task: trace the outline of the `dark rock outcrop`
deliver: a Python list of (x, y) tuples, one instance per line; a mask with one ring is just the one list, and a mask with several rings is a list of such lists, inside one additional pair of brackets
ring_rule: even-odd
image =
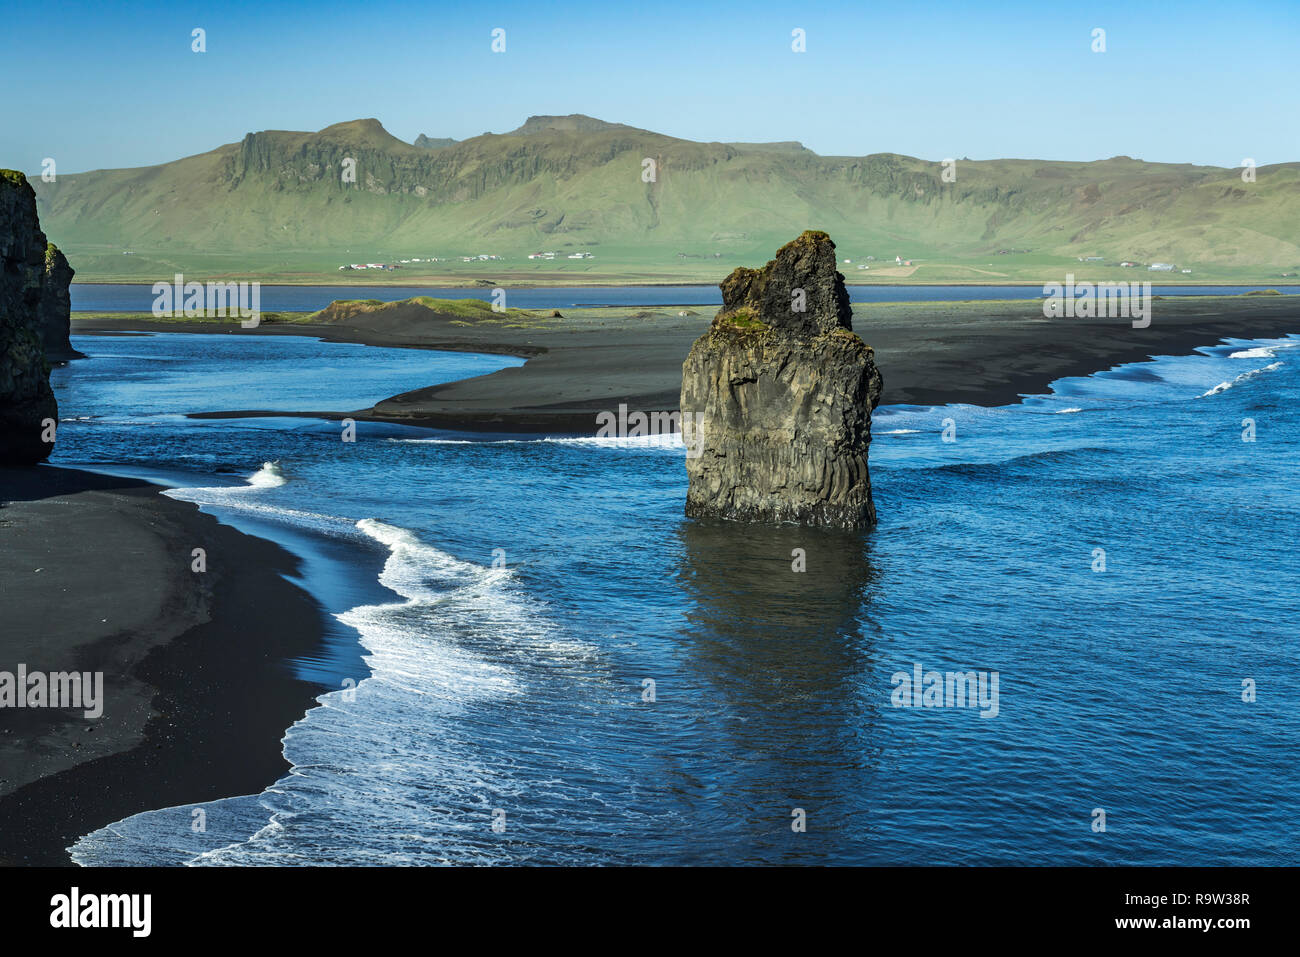
[(456, 145), (457, 141), (452, 138), (431, 138), (424, 134), (420, 134), (415, 140), (413, 145), (419, 148), (432, 150), (445, 148)]
[(75, 273), (62, 252), (52, 243), (47, 243), (45, 255), (45, 268), (42, 281), (42, 292), (39, 307), (46, 357), (52, 362), (64, 362), (85, 356), (72, 348), (70, 341), (70, 284)]
[(22, 173), (0, 169), (0, 465), (30, 465), (46, 459), (53, 448), (49, 426), (58, 420), (57, 405), (49, 384), (49, 365), (45, 355), (45, 335), (42, 323), (42, 299), (45, 292), (47, 240), (39, 226), (34, 192)]
[(852, 330), (849, 296), (836, 266), (835, 245), (825, 232), (807, 231), (785, 246), (761, 269), (738, 268), (722, 282), (723, 304), (709, 330), (695, 342), (683, 367), (681, 411), (687, 449), (687, 516), (865, 529), (876, 522), (868, 469), (871, 412), (879, 402), (883, 383), (871, 349)]

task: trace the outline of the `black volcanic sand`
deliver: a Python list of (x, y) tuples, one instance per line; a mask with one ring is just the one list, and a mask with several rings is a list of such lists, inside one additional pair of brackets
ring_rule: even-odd
[[(103, 716), (87, 720), (82, 711), (0, 709), (0, 864), (69, 864), (65, 849), (83, 834), (140, 811), (258, 792), (288, 771), (279, 744), (285, 730), (305, 712), (322, 690), (291, 675), (285, 660), (313, 652), (322, 635), (322, 610), (306, 592), (282, 577), (296, 573), (299, 560), (278, 546), (222, 525), (192, 505), (161, 496), (157, 485), (44, 465), (29, 469), (0, 469), (0, 670), (104, 672)], [(191, 550), (206, 549), (207, 573), (191, 572)]]
[[(74, 319), (74, 333), (138, 330), (315, 335), (329, 340), (381, 345), (511, 354), (529, 359), (524, 366), (392, 397), (367, 410), (324, 410), (296, 415), (370, 419), (469, 431), (593, 433), (596, 413), (626, 403), (631, 410), (654, 411), (677, 409), (683, 359), (711, 319), (714, 307), (591, 308), (566, 311), (563, 318), (502, 319), (469, 323), (410, 304), (340, 321), (268, 324), (247, 332), (231, 322), (150, 322), (137, 317)], [(1156, 355), (1182, 355), (1226, 337), (1269, 338), (1300, 331), (1300, 296), (1170, 297), (1154, 301), (1151, 326), (1135, 330), (1128, 319), (1044, 319), (1040, 301), (857, 304), (853, 327), (873, 349), (884, 378), (883, 403), (925, 405), (964, 403), (989, 406), (1015, 403), (1022, 394), (1043, 394), (1057, 378), (1083, 375)], [(235, 408), (227, 412), (204, 411), (205, 418), (283, 413)]]

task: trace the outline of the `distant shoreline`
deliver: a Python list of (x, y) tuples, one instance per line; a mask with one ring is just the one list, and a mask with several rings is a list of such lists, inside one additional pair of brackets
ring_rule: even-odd
[[(272, 322), (245, 331), (234, 321), (151, 321), (143, 317), (74, 319), (72, 333), (188, 332), (245, 335), (302, 335), (375, 346), (516, 355), (527, 359), (524, 365), (389, 397), (366, 409), (319, 410), (309, 417), (387, 422), (453, 431), (534, 434), (594, 434), (597, 413), (625, 405), (637, 411), (672, 411), (679, 407), (682, 361), (712, 320), (708, 309), (681, 316), (675, 307), (588, 307), (508, 325), (497, 322), (466, 322), (407, 300), (333, 322)], [(937, 406), (959, 403), (986, 406), (1013, 404), (1023, 395), (1045, 393), (1056, 379), (1086, 375), (1160, 354), (1185, 355), (1228, 337), (1251, 339), (1300, 334), (1300, 296), (1173, 296), (1154, 302), (1151, 326), (1135, 330), (1127, 320), (1044, 319), (1038, 299), (857, 304), (853, 328), (873, 349), (884, 380), (883, 404)], [(202, 419), (284, 415), (274, 409), (195, 410)]]
[[(489, 284), (496, 285), (498, 280), (478, 280), (463, 283), (391, 281), (341, 281), (333, 278), (329, 280), (278, 281), (259, 283), (265, 287), (337, 287), (342, 288), (372, 286), (389, 288), (479, 290), (490, 292)], [(716, 287), (719, 283), (710, 281), (644, 281), (622, 280), (590, 282), (558, 279), (552, 281), (519, 283), (507, 281), (511, 289), (545, 289), (574, 287), (597, 288), (699, 288)], [(1012, 286), (1031, 288), (1062, 280), (1060, 275), (1040, 282), (1029, 280), (1009, 280), (897, 281), (844, 281), (847, 287), (879, 288)], [(1300, 285), (1300, 277), (1279, 278), (1275, 280), (1229, 280), (1206, 282), (1144, 279), (1155, 289), (1163, 287), (1236, 287), (1245, 288)], [(174, 282), (174, 276), (151, 279), (75, 279), (73, 285), (133, 286), (151, 285), (156, 282)], [(237, 274), (229, 276), (190, 277), (192, 281), (213, 282), (261, 281), (254, 276)], [(1138, 271), (1131, 275), (1141, 275), (1146, 271)]]

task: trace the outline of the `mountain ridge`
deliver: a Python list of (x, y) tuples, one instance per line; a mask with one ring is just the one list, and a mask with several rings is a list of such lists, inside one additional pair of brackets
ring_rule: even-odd
[[(1239, 170), (1184, 164), (1156, 164), (1121, 156), (1086, 162), (1015, 159), (955, 161), (956, 182), (946, 181), (944, 164), (894, 153), (824, 157), (798, 143), (697, 142), (577, 114), (531, 117), (509, 133), (410, 144), (394, 136), (375, 117), (346, 121), (315, 132), (272, 130), (250, 132), (238, 142), (156, 166), (61, 175), (55, 183), (35, 183), (43, 221), (70, 256), (109, 249), (165, 251), (181, 264), (196, 257), (256, 258), (278, 249), (289, 255), (338, 257), (355, 247), (455, 254), (487, 251), (512, 256), (563, 241), (608, 250), (630, 263), (693, 255), (741, 259), (771, 246), (772, 239), (813, 226), (834, 231), (842, 249), (889, 259), (950, 260), (977, 274), (999, 265), (991, 256), (1036, 257), (1055, 263), (1092, 256), (1276, 270), (1300, 266), (1300, 162), (1260, 167), (1254, 183), (1243, 182)], [(354, 181), (344, 179), (344, 161), (353, 161)]]

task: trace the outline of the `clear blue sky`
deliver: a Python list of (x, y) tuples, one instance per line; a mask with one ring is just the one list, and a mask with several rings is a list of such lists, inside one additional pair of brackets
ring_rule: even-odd
[[(889, 151), (930, 159), (1015, 157), (1092, 160), (1125, 153), (1145, 160), (1236, 166), (1247, 156), (1262, 164), (1300, 160), (1300, 0), (1138, 3), (1004, 2), (707, 3), (652, 0), (641, 2), (414, 3), (348, 2), (226, 4), (43, 2), (9, 5), (0, 24), (0, 66), (6, 89), (0, 127), (0, 165), (37, 172), (44, 157), (55, 157), (59, 172), (153, 164), (214, 148), (260, 129), (312, 129), (371, 115), (408, 142), (421, 133), (459, 138), (516, 128), (528, 115), (578, 112), (696, 140), (798, 140), (822, 154), (853, 155)], [(191, 29), (207, 31), (207, 53), (191, 53)], [(506, 29), (506, 52), (491, 53), (491, 29)], [(791, 30), (806, 30), (807, 53), (791, 52)], [(1107, 53), (1091, 52), (1094, 27), (1106, 29)]]

